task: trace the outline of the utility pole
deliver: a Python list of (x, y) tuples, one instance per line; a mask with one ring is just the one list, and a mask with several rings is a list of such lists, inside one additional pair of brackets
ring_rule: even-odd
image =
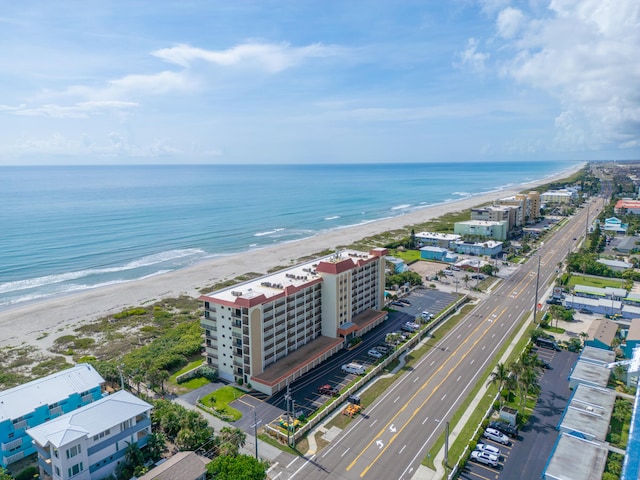
[(293, 420), (294, 426), (293, 424), (293, 429), (291, 438), (291, 442), (289, 446), (295, 450), (295, 422), (296, 418), (295, 411), (295, 402), (292, 398), (291, 401), (292, 408), (291, 408)]
[(533, 318), (534, 324), (537, 323), (536, 317), (537, 313), (538, 305), (538, 291), (539, 285), (540, 263), (540, 256), (538, 253), (537, 257), (538, 257), (537, 273), (536, 277), (535, 292), (534, 306), (533, 313)]
[(257, 425), (258, 427), (257, 415), (255, 407), (254, 408), (254, 428), (255, 448), (255, 457), (257, 461), (259, 459), (258, 454), (258, 430)]
[(291, 425), (290, 404), (291, 398), (289, 385), (287, 383), (287, 392), (284, 397), (286, 402), (287, 418), (287, 445), (290, 446), (291, 442), (290, 436), (291, 430)]
[(588, 205), (587, 208), (587, 214), (585, 226), (585, 243), (588, 233), (589, 218), (590, 212), (590, 205)]

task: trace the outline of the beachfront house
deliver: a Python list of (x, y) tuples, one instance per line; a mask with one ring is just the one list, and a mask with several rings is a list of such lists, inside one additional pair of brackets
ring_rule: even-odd
[(87, 405), (103, 397), (102, 388), (105, 381), (90, 364), (79, 364), (70, 368), (7, 390), (0, 392), (0, 444), (1, 448), (0, 465), (5, 468), (34, 453), (35, 449), (30, 437), (26, 434), (26, 430), (48, 422), (62, 415)]
[(199, 297), (204, 304), (204, 315), (200, 321), (205, 334), (205, 353), (208, 364), (216, 369), (221, 379), (242, 384), (250, 384), (252, 388), (269, 395), (281, 390), (293, 381), (348, 345), (352, 338), (362, 335), (388, 318), (384, 308), (385, 266), (386, 248), (376, 248), (367, 253), (351, 250), (345, 250)]
[(150, 414), (152, 406), (128, 392), (121, 390), (74, 411), (27, 430), (27, 434), (31, 437), (38, 454), (38, 463), (41, 480), (98, 480), (110, 477), (119, 463), (123, 461), (128, 447), (133, 444), (141, 448), (145, 446), (151, 433), (151, 423)]

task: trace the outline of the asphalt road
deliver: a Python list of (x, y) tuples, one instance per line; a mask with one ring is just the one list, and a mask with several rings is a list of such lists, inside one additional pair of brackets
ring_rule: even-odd
[(580, 209), (559, 232), (547, 237), (537, 253), (498, 286), (490, 296), (479, 304), (423, 357), (412, 370), (404, 375), (381, 397), (367, 409), (367, 417), (359, 417), (327, 447), (309, 458), (298, 461), (270, 475), (281, 479), (352, 479), (365, 478), (410, 479), (424, 457), (487, 366), (503, 344), (532, 312), (536, 301), (536, 283), (539, 292), (543, 292), (555, 276), (558, 265), (584, 234), (587, 223), (587, 211), (592, 218), (598, 213), (594, 203), (590, 209)]

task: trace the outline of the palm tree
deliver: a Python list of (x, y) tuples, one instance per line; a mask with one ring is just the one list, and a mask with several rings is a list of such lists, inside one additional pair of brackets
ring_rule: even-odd
[(465, 286), (468, 290), (468, 284), (470, 280), (470, 276), (468, 274), (464, 274), (466, 275), (463, 277), (464, 284), (465, 282)]
[(221, 444), (220, 448), (232, 453), (225, 453), (228, 454), (237, 455), (239, 451), (246, 443), (246, 434), (240, 429), (227, 426), (220, 430), (219, 436)]
[(540, 386), (538, 382), (538, 374), (533, 367), (526, 367), (522, 373), (519, 380), (521, 391), (521, 413), (524, 415), (526, 404), (526, 400), (529, 394), (536, 395), (540, 390)]
[(491, 384), (498, 384), (499, 406), (501, 410), (503, 403), (502, 391), (504, 386), (508, 379), (509, 375), (509, 371), (504, 363), (498, 363), (495, 370), (491, 373), (491, 377), (488, 383)]

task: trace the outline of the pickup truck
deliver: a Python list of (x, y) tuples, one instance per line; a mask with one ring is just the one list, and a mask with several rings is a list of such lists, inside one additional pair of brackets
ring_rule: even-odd
[(338, 396), (339, 395), (339, 391), (337, 388), (333, 387), (328, 384), (324, 385), (323, 385), (318, 388), (318, 393), (319, 393), (323, 395)]

